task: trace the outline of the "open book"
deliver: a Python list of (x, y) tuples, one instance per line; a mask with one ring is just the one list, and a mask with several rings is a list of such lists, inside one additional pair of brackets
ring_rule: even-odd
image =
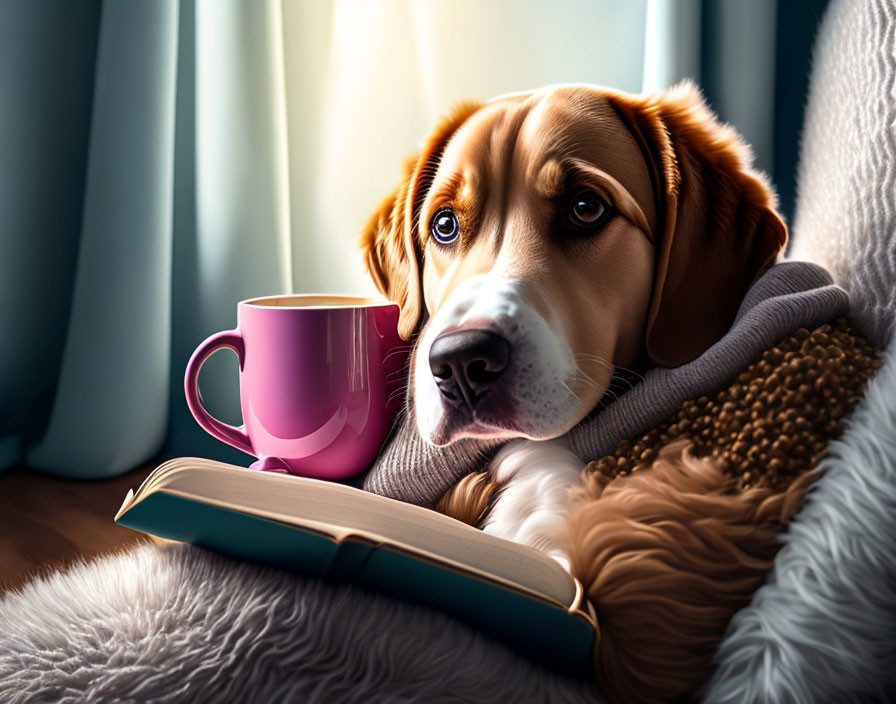
[(334, 482), (254, 471), (196, 457), (168, 461), (153, 471), (136, 492), (129, 491), (115, 519), (120, 525), (168, 539), (188, 542), (239, 557), (364, 586), (441, 609), (551, 665), (578, 672), (588, 672), (598, 631), (596, 620), (579, 582), (552, 558), (532, 548), (493, 536), (439, 513)]

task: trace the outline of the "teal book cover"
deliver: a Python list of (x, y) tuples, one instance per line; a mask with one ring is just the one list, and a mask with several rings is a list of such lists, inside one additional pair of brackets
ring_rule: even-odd
[[(582, 594), (581, 585), (569, 575), (573, 598), (569, 603), (440, 555), (437, 551), (421, 549), (398, 538), (387, 539), (362, 528), (321, 522), (320, 516), (303, 517), (301, 506), (296, 507), (296, 515), (288, 518), (229, 501), (195, 491), (176, 488), (176, 482), (158, 481), (162, 464), (135, 493), (130, 491), (115, 520), (122, 526), (170, 540), (185, 542), (232, 556), (330, 580), (350, 582), (398, 598), (431, 606), (455, 617), (551, 667), (585, 675), (590, 671), (593, 647), (598, 633), (595, 618)], [(308, 487), (334, 492), (344, 501), (369, 502), (370, 495), (358, 489), (317, 480), (289, 478), (295, 483), (283, 485), (299, 494)], [(222, 468), (228, 480), (235, 480), (236, 496), (246, 497), (265, 475), (207, 461), (193, 460)], [(391, 513), (421, 509), (375, 496)], [(507, 543), (509, 552), (519, 546), (487, 535), (490, 542)], [(181, 466), (177, 474), (189, 474), (190, 466)]]

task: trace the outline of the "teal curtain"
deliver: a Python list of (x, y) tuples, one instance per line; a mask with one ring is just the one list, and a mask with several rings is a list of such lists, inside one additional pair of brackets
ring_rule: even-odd
[(170, 235), (177, 16), (175, 2), (138, 4), (112, 3), (8, 2), (0, 6), (2, 90), (2, 171), (3, 309), (0, 319), (4, 333), (2, 408), (5, 460), (87, 477), (129, 468), (157, 450), (166, 434), (170, 306)]
[[(0, 157), (0, 382), (0, 468), (20, 462), (25, 448), (38, 440), (48, 421), (67, 332), (81, 224), (94, 84), (94, 73), (101, 6), (99, 1), (70, 4), (47, 0), (24, 3), (0, 2)], [(52, 80), (34, 80), (39, 75)]]
[[(265, 80), (232, 85), (207, 84), (207, 111), (224, 110), (232, 119), (211, 124), (216, 115), (196, 115), (196, 61), (228, 63), (268, 75), (263, 46), (270, 3), (227, 3), (160, 0), (85, 2), (33, 0), (0, 2), (0, 295), (0, 468), (19, 464), (68, 477), (93, 478), (116, 475), (161, 454), (202, 454), (224, 460), (245, 461), (244, 456), (206, 437), (188, 416), (183, 399), (181, 374), (191, 350), (209, 333), (233, 327), (237, 300), (291, 288), (280, 259), (288, 232), (272, 213), (282, 212), (275, 162), (283, 147), (269, 128), (271, 105)], [(230, 421), (239, 420), (235, 364), (226, 358), (216, 361), (201, 383), (210, 406)], [(237, 149), (245, 157), (232, 159), (233, 179), (204, 178), (195, 153), (218, 154)], [(232, 22), (197, 50), (196, 13), (213, 24), (219, 12)], [(202, 217), (202, 212), (227, 211), (228, 222)], [(196, 139), (199, 118), (206, 119), (205, 141)]]

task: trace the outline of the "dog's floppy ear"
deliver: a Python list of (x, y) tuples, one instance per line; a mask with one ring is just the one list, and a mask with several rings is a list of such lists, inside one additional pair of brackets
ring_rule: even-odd
[(400, 306), (398, 333), (406, 340), (416, 331), (421, 320), (424, 305), (422, 293), (422, 261), (424, 241), (418, 231), (417, 222), (420, 208), (433, 181), (444, 149), (451, 137), (470, 115), (480, 108), (480, 104), (467, 102), (457, 106), (452, 113), (441, 121), (427, 137), (421, 151), (406, 161), (403, 180), (398, 188), (384, 199), (363, 230), (361, 244), (368, 270), (380, 292)]
[(787, 229), (776, 210), (776, 198), (764, 176), (751, 168), (752, 153), (731, 127), (724, 125), (711, 113), (695, 85), (685, 82), (663, 92), (645, 96), (613, 95), (609, 98), (642, 147), (654, 177), (654, 189), (660, 216), (655, 237), (657, 256), (653, 294), (647, 320), (646, 349), (651, 361), (662, 366), (677, 366), (696, 358), (726, 333), (749, 286), (786, 243)]

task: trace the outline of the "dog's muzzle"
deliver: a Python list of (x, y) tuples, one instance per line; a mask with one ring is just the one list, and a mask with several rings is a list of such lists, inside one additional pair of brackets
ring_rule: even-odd
[(429, 358), (430, 368), (441, 396), (447, 404), (456, 407), (466, 406), (471, 414), (479, 401), (486, 395), (508, 365), (510, 359), (511, 345), (502, 335), (482, 329), (470, 329), (445, 333), (436, 338), (430, 349)]

